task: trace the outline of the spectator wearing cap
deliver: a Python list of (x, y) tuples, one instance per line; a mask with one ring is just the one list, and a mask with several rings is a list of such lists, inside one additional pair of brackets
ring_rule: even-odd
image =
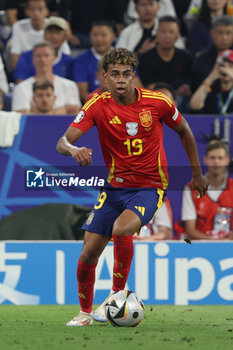
[(233, 50), (226, 50), (219, 55), (217, 61), (209, 75), (207, 77), (195, 92), (192, 97), (190, 101), (190, 107), (193, 111), (197, 113), (208, 114), (216, 114), (227, 115), (233, 113)]
[(232, 48), (233, 42), (233, 18), (227, 15), (223, 15), (214, 19), (212, 23), (211, 36), (214, 43), (204, 50), (200, 55), (195, 58), (193, 66), (193, 74), (192, 91), (195, 91), (209, 74), (212, 70), (216, 62), (217, 57), (221, 52)]
[[(25, 12), (28, 18), (20, 20), (14, 23), (12, 28), (11, 49), (11, 64), (13, 70), (16, 65), (21, 54), (26, 51), (33, 49), (34, 45), (43, 40), (44, 34), (44, 30), (49, 12), (46, 0), (27, 0), (25, 10)], [(65, 42), (63, 51), (68, 54), (70, 53), (69, 45)]]
[(56, 99), (56, 96), (54, 92), (54, 88), (53, 83), (48, 80), (38, 80), (40, 81), (35, 81), (33, 84), (33, 95), (31, 107), (30, 112), (29, 114), (40, 115), (62, 115), (66, 114), (66, 111), (64, 107), (56, 108), (53, 107)]
[[(72, 58), (68, 55), (63, 52), (63, 46), (66, 41), (67, 35), (69, 29), (68, 24), (66, 20), (60, 17), (51, 17), (47, 20), (44, 32), (44, 39), (52, 44), (55, 50), (55, 54), (56, 58), (53, 67), (53, 73), (64, 78), (71, 79), (71, 74)], [(17, 83), (18, 83), (30, 77), (31, 76), (35, 75), (35, 67), (32, 60), (33, 54), (33, 50), (29, 50), (21, 54), (21, 55), (14, 70), (13, 77)]]
[(80, 109), (81, 104), (79, 96), (79, 92), (76, 84), (72, 81), (58, 76), (53, 74), (53, 64), (55, 60), (55, 54), (53, 46), (47, 42), (43, 42), (36, 44), (33, 50), (33, 62), (35, 66), (36, 70), (35, 76), (31, 77), (16, 85), (13, 91), (12, 110), (25, 114), (30, 113), (33, 101), (33, 82), (41, 80), (48, 80), (53, 83), (54, 87), (54, 92), (56, 96), (56, 99), (53, 106), (54, 109), (64, 107), (67, 115), (73, 115), (78, 113)]

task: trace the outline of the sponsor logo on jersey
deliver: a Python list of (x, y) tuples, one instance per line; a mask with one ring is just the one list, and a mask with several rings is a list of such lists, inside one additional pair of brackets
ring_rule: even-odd
[(145, 207), (137, 206), (134, 207), (142, 214), (143, 217), (145, 213)]
[(126, 123), (126, 127), (127, 133), (131, 136), (135, 136), (137, 134), (138, 130), (138, 123), (134, 122), (128, 122)]
[(91, 212), (86, 222), (86, 225), (90, 225), (92, 223), (95, 213)]
[(118, 116), (116, 116), (110, 121), (108, 122), (111, 124), (122, 124)]
[(74, 123), (78, 123), (83, 119), (85, 114), (84, 111), (81, 110), (75, 118), (74, 121)]
[(140, 113), (139, 114), (140, 121), (143, 127), (148, 128), (152, 125), (153, 119), (152, 121), (152, 116), (150, 111), (144, 111)]

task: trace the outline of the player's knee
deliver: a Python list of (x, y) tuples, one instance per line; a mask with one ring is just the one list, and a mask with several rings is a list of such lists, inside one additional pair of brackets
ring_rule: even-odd
[(129, 228), (130, 227), (128, 227), (117, 222), (115, 222), (113, 226), (112, 234), (115, 235), (122, 236), (131, 235), (133, 234)]
[(94, 264), (98, 261), (98, 257), (95, 256), (97, 255), (94, 255), (87, 251), (83, 251), (80, 256), (81, 261), (86, 264)]

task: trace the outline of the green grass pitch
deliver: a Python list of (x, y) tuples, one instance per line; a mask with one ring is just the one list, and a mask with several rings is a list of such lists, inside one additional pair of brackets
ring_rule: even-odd
[(0, 305), (0, 350), (81, 350), (135, 350), (139, 349), (148, 350), (180, 350), (185, 349), (228, 350), (233, 349), (233, 306), (226, 305), (222, 306), (146, 306), (144, 318), (137, 328), (125, 328), (113, 327), (108, 323), (95, 323), (88, 327), (66, 327), (65, 323), (80, 311), (77, 306), (54, 306), (50, 305), (36, 306), (28, 306)]

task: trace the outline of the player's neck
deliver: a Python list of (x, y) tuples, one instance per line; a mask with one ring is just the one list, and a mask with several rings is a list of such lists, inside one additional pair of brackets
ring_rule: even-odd
[(165, 61), (170, 61), (173, 57), (175, 52), (175, 48), (174, 47), (168, 48), (164, 48), (159, 45), (157, 45), (157, 51), (159, 56)]

